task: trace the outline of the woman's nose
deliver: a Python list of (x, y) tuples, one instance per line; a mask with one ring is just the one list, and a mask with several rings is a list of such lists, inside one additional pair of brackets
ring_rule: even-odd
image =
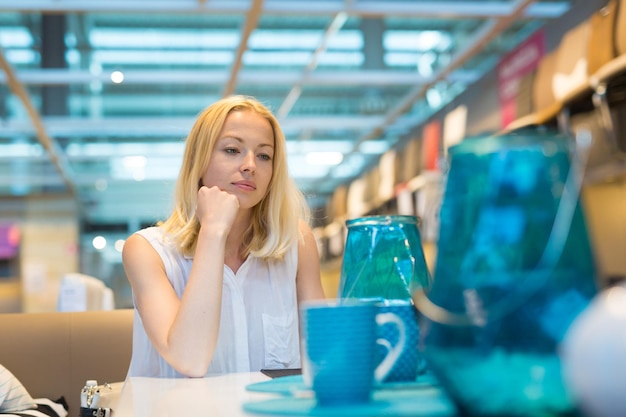
[(255, 164), (255, 157), (254, 153), (250, 152), (249, 152), (244, 155), (244, 159), (241, 167), (242, 171), (254, 172), (256, 167)]

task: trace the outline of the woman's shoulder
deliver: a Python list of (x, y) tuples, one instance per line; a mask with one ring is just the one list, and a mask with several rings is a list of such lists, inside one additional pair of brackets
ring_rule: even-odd
[(137, 231), (133, 234), (132, 238), (140, 236), (155, 250), (162, 260), (168, 259), (174, 262), (177, 262), (186, 257), (181, 254), (170, 235), (166, 232), (162, 226), (152, 226)]
[(317, 244), (316, 242), (317, 240), (314, 233), (309, 224), (306, 221), (302, 220), (299, 223), (299, 233), (298, 246), (301, 250), (305, 250), (312, 244)]
[(149, 226), (151, 227), (144, 228), (137, 231), (134, 233), (142, 236), (148, 240), (152, 240), (156, 239), (160, 240), (164, 238), (164, 233), (162, 227), (158, 226)]
[(158, 248), (162, 248), (171, 250), (175, 248), (172, 240), (168, 234), (165, 231), (162, 226), (151, 226), (137, 231), (133, 234), (141, 236), (149, 242), (153, 247)]
[(305, 236), (310, 235), (313, 233), (311, 227), (307, 221), (303, 219), (300, 219), (298, 225), (299, 232), (300, 236)]

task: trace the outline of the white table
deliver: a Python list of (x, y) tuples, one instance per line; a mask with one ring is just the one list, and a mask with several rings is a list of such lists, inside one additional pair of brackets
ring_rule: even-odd
[(244, 412), (242, 408), (243, 402), (273, 398), (271, 394), (258, 393), (246, 391), (246, 385), (270, 379), (259, 372), (254, 373), (237, 373), (194, 379), (171, 379), (136, 377), (130, 378), (125, 383), (116, 408), (113, 413), (114, 417), (163, 417), (167, 416), (176, 417), (186, 416), (237, 417), (259, 415)]
[[(271, 380), (260, 372), (230, 374), (194, 379), (174, 379), (135, 377), (126, 381), (116, 406), (113, 407), (113, 417), (192, 417), (199, 416), (222, 417), (271, 417), (270, 414), (257, 414), (245, 412), (242, 407), (246, 402), (262, 401), (264, 406), (269, 404), (272, 411), (276, 402), (266, 403), (262, 400), (286, 398), (277, 393), (265, 393), (246, 390), (249, 384)], [(442, 397), (441, 391), (427, 384), (418, 390), (411, 389), (409, 401), (406, 397), (394, 403), (396, 408), (391, 408), (386, 400), (379, 401), (378, 406), (385, 410), (385, 416), (429, 416), (452, 417), (455, 413), (453, 407), (447, 398)], [(368, 408), (358, 407), (360, 415), (370, 417), (377, 414), (375, 409)], [(307, 401), (309, 393), (303, 391), (298, 394), (296, 406), (301, 407), (300, 399)], [(281, 410), (283, 416), (290, 409), (287, 403), (294, 405), (293, 397), (287, 397), (286, 410)], [(397, 394), (404, 392), (393, 389), (385, 393), (398, 399)], [(344, 415), (345, 409), (338, 414), (334, 411), (327, 415)], [(302, 409), (297, 408), (297, 414), (302, 415)]]

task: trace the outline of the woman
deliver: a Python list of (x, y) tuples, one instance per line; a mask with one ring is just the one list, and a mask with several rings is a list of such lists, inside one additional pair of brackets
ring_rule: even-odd
[(201, 377), (210, 374), (300, 367), (298, 305), (301, 301), (324, 298), (320, 277), (319, 257), (314, 236), (304, 220), (308, 214), (304, 198), (288, 175), (285, 137), (276, 119), (266, 107), (251, 97), (233, 96), (216, 102), (201, 113), (188, 137), (176, 189), (174, 210), (168, 219), (158, 226), (141, 230), (129, 237), (123, 249), (123, 263), (133, 291), (135, 314), (132, 358), (128, 376)]

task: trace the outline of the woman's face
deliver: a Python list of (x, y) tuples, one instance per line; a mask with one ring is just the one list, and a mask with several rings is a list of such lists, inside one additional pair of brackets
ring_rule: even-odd
[(207, 169), (202, 177), (202, 184), (209, 187), (216, 186), (222, 190), (238, 197), (241, 210), (251, 208), (258, 204), (266, 194), (273, 173), (274, 143), (274, 137), (273, 130), (269, 122), (262, 116), (251, 110), (232, 111), (227, 117), (214, 148)]

